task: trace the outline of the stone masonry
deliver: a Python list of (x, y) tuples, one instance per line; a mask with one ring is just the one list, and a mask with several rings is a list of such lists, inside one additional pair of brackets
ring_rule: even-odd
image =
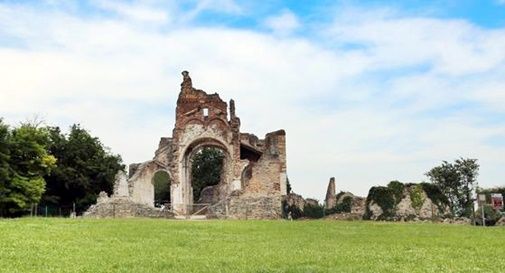
[(329, 209), (332, 208), (334, 208), (336, 205), (336, 191), (335, 178), (333, 177), (331, 177), (329, 182), (325, 199), (325, 207)]
[(153, 159), (149, 161), (130, 165), (127, 192), (133, 202), (154, 208), (154, 193), (153, 178), (157, 172), (165, 172), (170, 178), (170, 195), (172, 211), (177, 215), (191, 215), (198, 200), (193, 200), (193, 193), (191, 171), (193, 156), (205, 147), (213, 147), (221, 150), (225, 156), (220, 184), (205, 190), (204, 196), (206, 201), (211, 202), (214, 207), (223, 207), (226, 203), (225, 218), (279, 218), (281, 214), (281, 197), (286, 194), (286, 135), (284, 129), (268, 133), (263, 140), (252, 134), (240, 132), (241, 121), (236, 113), (234, 100), (230, 100), (228, 105), (217, 93), (209, 94), (204, 91), (194, 88), (188, 72), (184, 71), (176, 108), (176, 121), (171, 137), (162, 137)]

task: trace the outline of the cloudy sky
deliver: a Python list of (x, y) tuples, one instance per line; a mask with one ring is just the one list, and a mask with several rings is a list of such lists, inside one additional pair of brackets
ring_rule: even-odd
[(262, 137), (267, 132), (283, 128), (287, 131), (288, 159), (288, 174), (295, 191), (309, 197), (323, 198), (329, 177), (336, 176), (337, 188), (365, 196), (370, 186), (384, 184), (394, 179), (410, 182), (426, 180), (425, 172), (442, 161), (465, 157), (478, 158), (481, 165), (479, 183), (483, 186), (505, 185), (505, 0), (473, 1), (460, 0), (428, 1), (265, 1), (217, 0), (169, 1), (66, 1), (62, 0), (0, 1), (0, 116), (11, 125), (37, 116), (42, 117), (46, 123), (65, 127), (77, 122), (101, 139), (113, 152), (121, 154), (127, 164), (151, 159), (160, 137), (171, 135), (182, 70), (189, 70), (195, 87), (220, 94), (224, 100), (235, 99), (244, 132), (253, 132)]

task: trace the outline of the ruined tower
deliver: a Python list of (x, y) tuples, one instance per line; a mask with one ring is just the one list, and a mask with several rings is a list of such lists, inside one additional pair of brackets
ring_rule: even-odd
[(220, 184), (206, 188), (206, 202), (211, 203), (208, 211), (214, 213), (216, 217), (224, 216), (234, 218), (276, 218), (281, 216), (281, 196), (286, 195), (286, 133), (282, 130), (268, 133), (263, 140), (254, 135), (240, 132), (240, 119), (236, 116), (235, 102), (231, 99), (229, 106), (217, 93), (209, 94), (194, 87), (188, 72), (184, 71), (176, 109), (176, 122), (171, 137), (162, 137), (153, 159), (143, 163), (130, 165), (129, 192), (135, 202), (154, 206), (154, 194), (153, 177), (158, 172), (165, 172), (170, 178), (170, 204), (175, 214), (184, 215), (190, 214), (195, 210), (191, 207), (199, 200), (193, 200), (193, 192), (191, 170), (193, 156), (204, 147), (212, 147), (220, 150), (225, 154)]
[(329, 209), (335, 207), (336, 205), (336, 193), (335, 178), (333, 177), (331, 177), (327, 188), (327, 191), (325, 199), (325, 207)]

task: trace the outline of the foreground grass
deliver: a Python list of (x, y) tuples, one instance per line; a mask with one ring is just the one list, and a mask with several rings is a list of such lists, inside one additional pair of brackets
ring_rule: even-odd
[(214, 221), (192, 222), (146, 219), (113, 219), (109, 220), (24, 218), (15, 220), (0, 220), (0, 272), (505, 272), (505, 228), (488, 228), (435, 224), (417, 224), (362, 222), (308, 221), (293, 222), (283, 221)]

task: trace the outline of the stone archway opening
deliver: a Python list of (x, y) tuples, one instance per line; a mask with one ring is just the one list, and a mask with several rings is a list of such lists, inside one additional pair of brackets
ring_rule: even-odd
[(182, 190), (182, 198), (186, 213), (197, 211), (206, 206), (217, 202), (225, 195), (228, 188), (228, 182), (231, 178), (230, 154), (226, 146), (216, 139), (212, 138), (204, 138), (196, 140), (188, 146), (184, 153), (181, 188)]
[(160, 207), (171, 203), (171, 188), (172, 180), (169, 173), (164, 170), (159, 170), (154, 173), (152, 180), (152, 182), (154, 189), (154, 207)]
[(191, 183), (193, 198), (195, 204), (210, 203), (214, 201), (217, 190), (217, 186), (222, 183), (225, 176), (224, 172), (225, 154), (222, 149), (214, 146), (203, 146), (194, 153), (190, 159), (191, 167), (190, 179)]

